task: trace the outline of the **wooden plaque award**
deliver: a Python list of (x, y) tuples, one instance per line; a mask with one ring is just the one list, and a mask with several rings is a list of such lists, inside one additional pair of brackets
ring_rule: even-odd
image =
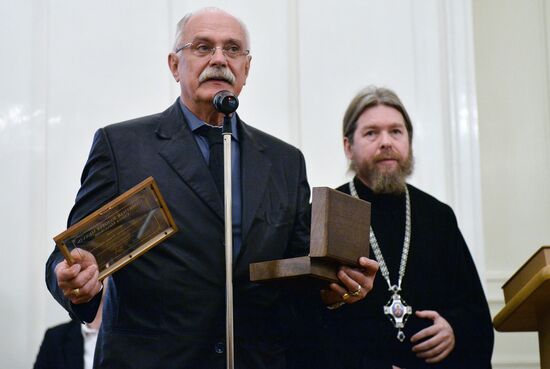
[(84, 218), (54, 238), (56, 244), (69, 264), (75, 263), (70, 251), (77, 249), (81, 252), (91, 253), (95, 259), (99, 269), (99, 280), (103, 279), (177, 232), (177, 227), (161, 194), (156, 183), (151, 176)]
[(325, 285), (329, 282), (338, 282), (337, 272), (340, 265), (357, 266), (359, 257), (369, 255), (370, 211), (370, 203), (326, 187), (313, 188), (312, 209), (312, 221), (310, 235), (310, 251), (309, 256), (252, 263), (250, 267), (250, 280), (254, 282), (284, 282), (288, 281), (295, 285), (310, 284)]

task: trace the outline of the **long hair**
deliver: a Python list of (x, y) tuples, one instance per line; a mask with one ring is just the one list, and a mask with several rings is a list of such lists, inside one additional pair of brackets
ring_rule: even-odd
[(343, 122), (343, 136), (348, 138), (349, 142), (353, 144), (353, 136), (357, 127), (357, 121), (360, 115), (367, 109), (379, 105), (385, 105), (396, 109), (402, 114), (405, 121), (405, 125), (408, 132), (409, 139), (409, 143), (412, 144), (413, 130), (412, 124), (409, 116), (403, 104), (395, 92), (387, 88), (374, 86), (371, 85), (361, 90), (353, 99), (350, 103), (344, 115)]

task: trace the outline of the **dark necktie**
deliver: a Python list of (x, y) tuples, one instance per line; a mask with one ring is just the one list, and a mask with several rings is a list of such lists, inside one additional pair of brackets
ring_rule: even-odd
[(221, 127), (217, 128), (205, 124), (198, 128), (197, 133), (206, 138), (209, 144), (209, 160), (208, 165), (219, 193), (223, 197), (223, 139)]

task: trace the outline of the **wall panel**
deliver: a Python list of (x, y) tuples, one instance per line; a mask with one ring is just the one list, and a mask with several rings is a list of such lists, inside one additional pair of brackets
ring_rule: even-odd
[[(548, 26), (550, 19), (547, 9), (549, 2), (542, 0), (525, 1), (515, 0), (481, 0), (473, 2), (479, 120), (483, 219), (485, 235), (489, 301), (494, 315), (503, 307), (503, 296), (500, 286), (541, 246), (550, 244), (550, 193), (547, 188), (550, 181), (550, 133), (549, 112)], [(539, 367), (538, 343), (536, 333), (497, 333), (494, 358), (495, 368), (516, 368)]]

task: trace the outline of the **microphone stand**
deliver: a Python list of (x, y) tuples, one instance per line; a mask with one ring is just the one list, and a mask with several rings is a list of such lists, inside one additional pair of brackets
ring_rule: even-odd
[(233, 306), (233, 286), (232, 282), (233, 278), (233, 255), (232, 198), (232, 166), (231, 143), (231, 136), (232, 132), (231, 125), (231, 114), (224, 114), (224, 119), (222, 133), (223, 137), (224, 177), (224, 208), (225, 230), (225, 259), (226, 281), (226, 337), (227, 369), (234, 369), (234, 349)]

